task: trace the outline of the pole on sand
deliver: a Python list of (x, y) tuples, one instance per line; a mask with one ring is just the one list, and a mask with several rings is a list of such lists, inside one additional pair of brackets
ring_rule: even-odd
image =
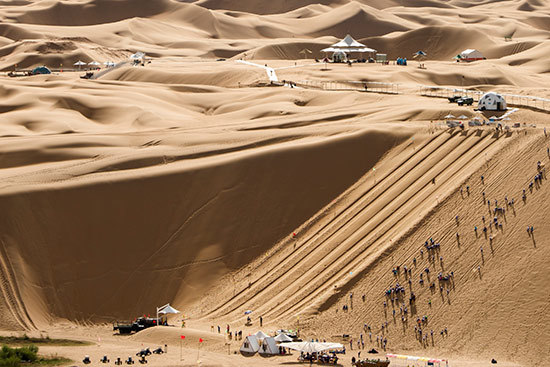
[(183, 360), (183, 351), (182, 349), (183, 341), (185, 338), (184, 334), (183, 336), (182, 334), (180, 337), (180, 361)]

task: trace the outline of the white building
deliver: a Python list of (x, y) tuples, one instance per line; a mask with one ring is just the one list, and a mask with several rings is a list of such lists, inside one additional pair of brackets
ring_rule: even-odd
[(475, 49), (466, 49), (459, 54), (459, 60), (464, 61), (469, 61), (484, 60), (485, 58), (481, 52)]
[(494, 92), (488, 92), (481, 97), (478, 103), (478, 110), (500, 111), (504, 111), (507, 107), (505, 99), (500, 95)]

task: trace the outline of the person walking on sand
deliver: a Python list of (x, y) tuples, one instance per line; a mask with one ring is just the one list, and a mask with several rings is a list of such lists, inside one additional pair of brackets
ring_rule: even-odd
[(263, 325), (263, 318), (260, 314), (259, 319), (260, 327), (264, 326)]

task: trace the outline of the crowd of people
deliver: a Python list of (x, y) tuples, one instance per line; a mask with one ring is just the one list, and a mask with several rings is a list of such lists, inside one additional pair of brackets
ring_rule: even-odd
[[(384, 290), (384, 298), (381, 302), (386, 320), (375, 330), (365, 323), (362, 331), (368, 336), (369, 341), (386, 350), (388, 339), (388, 318), (392, 319), (395, 325), (400, 319), (404, 333), (409, 327), (408, 320), (416, 315), (416, 322), (414, 326), (414, 336), (421, 346), (426, 347), (435, 345), (437, 333), (429, 323), (428, 315), (418, 316), (415, 305), (417, 298), (414, 290), (415, 286), (425, 287), (425, 282), (429, 287), (430, 295), (433, 296), (439, 287), (439, 294), (443, 302), (451, 303), (451, 293), (455, 288), (455, 272), (445, 268), (441, 252), (442, 244), (432, 236), (422, 244), (419, 250), (419, 259), (414, 257), (411, 265), (402, 264), (393, 266), (391, 270), (393, 280), (392, 284)], [(508, 220), (506, 216), (509, 211), (515, 215), (515, 199), (504, 194), (504, 200), (487, 197), (485, 189), (488, 189), (486, 176), (480, 175), (480, 185), (475, 185), (476, 191), (469, 185), (460, 186), (459, 191), (463, 200), (470, 199), (475, 200), (477, 188), (481, 186), (481, 198), (486, 205), (491, 219), (486, 221), (485, 214), (480, 215), (481, 223), (474, 226), (475, 237), (479, 239), (478, 225), (493, 254), (495, 233), (504, 233), (504, 227)], [(536, 167), (536, 173), (521, 191), (523, 200), (526, 204), (528, 195), (540, 188), (546, 178), (544, 164), (539, 161)], [(462, 246), (460, 232), (463, 228), (459, 215), (455, 215), (454, 220), (457, 230), (455, 235), (458, 246)], [(481, 266), (485, 264), (484, 248), (482, 244), (479, 248), (481, 258), (476, 267), (481, 279)], [(365, 349), (364, 334), (360, 333), (356, 341), (357, 350)], [(447, 338), (449, 334), (448, 328), (444, 326), (438, 331), (441, 339)], [(534, 226), (530, 224), (526, 226), (528, 235), (534, 239)], [(429, 310), (432, 306), (432, 297), (428, 296), (427, 302)], [(349, 337), (349, 344), (351, 350), (354, 346), (353, 338)], [(428, 260), (427, 266), (418, 267), (423, 260)], [(438, 274), (434, 279), (430, 278), (432, 272)], [(348, 302), (342, 308), (348, 312)], [(366, 296), (362, 295), (361, 299), (365, 303)], [(412, 281), (416, 276), (419, 281)], [(550, 158), (550, 148), (547, 153)], [(350, 292), (350, 304), (352, 295)]]

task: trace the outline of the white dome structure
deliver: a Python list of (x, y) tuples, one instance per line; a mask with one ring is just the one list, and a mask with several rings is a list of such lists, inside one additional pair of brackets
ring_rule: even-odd
[(494, 111), (504, 111), (507, 107), (505, 99), (500, 95), (494, 92), (488, 92), (481, 97), (478, 103), (478, 110), (485, 111), (483, 110)]

